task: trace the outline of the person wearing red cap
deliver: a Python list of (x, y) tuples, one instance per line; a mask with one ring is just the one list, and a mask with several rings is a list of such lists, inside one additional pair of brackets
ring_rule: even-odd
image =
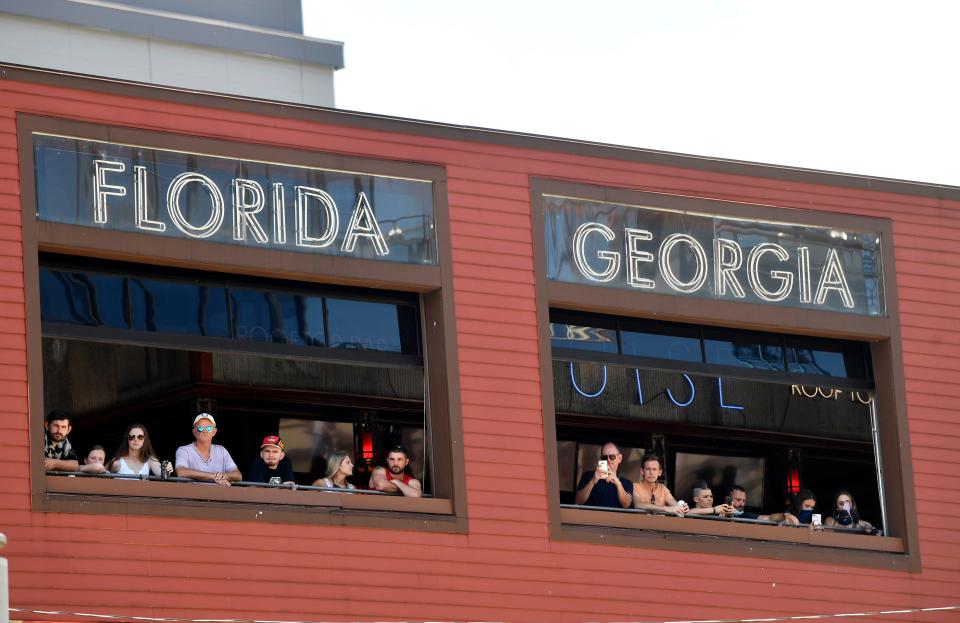
[(279, 436), (272, 435), (264, 438), (262, 442), (259, 456), (254, 458), (247, 473), (247, 480), (251, 482), (258, 482), (272, 484), (293, 484), (295, 479), (291, 461), (285, 457), (285, 450), (283, 442)]

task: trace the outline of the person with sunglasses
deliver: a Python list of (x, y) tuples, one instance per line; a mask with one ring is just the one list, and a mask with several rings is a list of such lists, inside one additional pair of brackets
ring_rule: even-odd
[(626, 478), (617, 474), (617, 470), (622, 461), (622, 454), (614, 443), (608, 442), (602, 445), (600, 459), (596, 470), (589, 470), (584, 472), (578, 485), (574, 500), (576, 504), (581, 505), (614, 508), (629, 508), (633, 500), (631, 493), (634, 487), (633, 483)]
[(242, 475), (227, 449), (211, 442), (218, 431), (214, 417), (208, 413), (200, 413), (194, 420), (192, 433), (195, 439), (194, 443), (179, 447), (176, 452), (176, 476), (211, 483), (221, 486), (230, 486), (234, 482), (242, 480)]
[(107, 463), (107, 467), (112, 473), (144, 476), (151, 475), (159, 477), (161, 473), (161, 465), (152, 446), (146, 427), (139, 423), (129, 424), (122, 436), (119, 446), (113, 457)]

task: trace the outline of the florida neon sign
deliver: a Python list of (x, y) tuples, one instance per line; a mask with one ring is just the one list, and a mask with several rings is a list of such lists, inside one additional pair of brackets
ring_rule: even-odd
[(436, 263), (433, 215), (432, 182), (212, 156), (46, 135), (33, 136), (37, 179), (38, 215), (40, 219), (108, 229), (285, 250), (414, 263)]

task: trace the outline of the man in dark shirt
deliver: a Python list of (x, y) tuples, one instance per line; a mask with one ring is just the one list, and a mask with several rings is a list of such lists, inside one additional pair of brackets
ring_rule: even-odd
[(293, 484), (295, 480), (291, 462), (285, 457), (284, 444), (278, 436), (271, 435), (264, 438), (261, 445), (260, 455), (253, 460), (246, 474), (248, 482), (259, 482), (273, 484)]
[(67, 438), (72, 428), (71, 424), (72, 416), (70, 412), (62, 410), (52, 410), (47, 415), (45, 419), (44, 448), (44, 465), (46, 471), (61, 471), (74, 472), (79, 470), (79, 464), (78, 457)]
[[(615, 508), (629, 508), (632, 503), (633, 482), (617, 474), (617, 469), (623, 458), (616, 444), (609, 442), (602, 445), (600, 463), (597, 470), (585, 471), (582, 476), (575, 495), (575, 503), (581, 505)], [(599, 469), (604, 460), (606, 464), (606, 470)]]
[(734, 485), (731, 489), (727, 500), (734, 510), (730, 516), (743, 519), (754, 519), (779, 522), (783, 524), (788, 524), (799, 525), (799, 521), (795, 516), (788, 512), (775, 513), (771, 514), (757, 514), (749, 511), (745, 511), (747, 496), (747, 492), (742, 486)]

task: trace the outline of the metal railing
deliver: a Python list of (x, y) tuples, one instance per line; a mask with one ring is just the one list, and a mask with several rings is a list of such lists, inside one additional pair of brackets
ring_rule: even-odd
[[(0, 557), (0, 623), (9, 623), (9, 589), (7, 561), (4, 557)], [(6, 536), (0, 532), (0, 549), (5, 548), (7, 541)]]
[[(47, 475), (53, 476), (104, 479), (134, 480), (196, 484), (212, 485), (215, 483), (173, 476), (165, 478), (151, 475), (75, 472), (61, 471), (47, 471)], [(283, 484), (276, 484), (247, 481), (235, 481), (230, 484), (238, 487), (280, 489), (300, 491), (313, 491), (373, 495), (384, 495), (391, 496), (392, 494), (384, 492), (359, 488), (351, 489), (320, 487), (309, 485), (300, 485), (295, 483)], [(423, 497), (432, 497), (424, 493)]]
[[(742, 524), (780, 526), (795, 528), (809, 529), (852, 534), (873, 534), (862, 528), (850, 528), (839, 526), (813, 526), (809, 524), (795, 524), (785, 521), (778, 521), (737, 517), (727, 517), (719, 515), (704, 515), (690, 514), (679, 516), (671, 512), (665, 511), (643, 509), (603, 507), (571, 504), (561, 504), (561, 508), (568, 509), (581, 509), (595, 511), (611, 512), (672, 517), (679, 519), (692, 519), (704, 521), (717, 521)], [(882, 536), (882, 530), (876, 533)]]

